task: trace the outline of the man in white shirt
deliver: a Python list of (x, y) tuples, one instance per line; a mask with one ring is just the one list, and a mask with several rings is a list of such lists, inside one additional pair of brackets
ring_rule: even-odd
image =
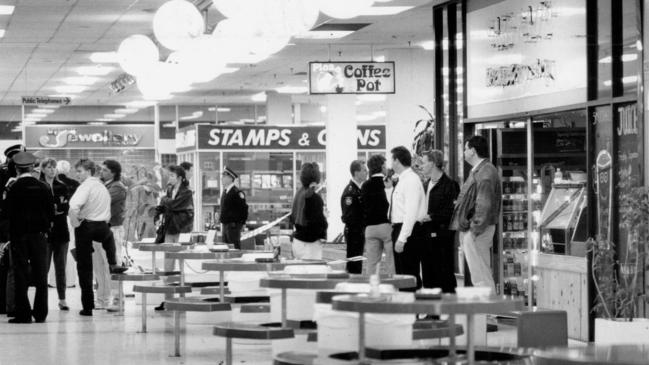
[(109, 227), (111, 200), (108, 190), (98, 177), (95, 177), (96, 167), (92, 160), (82, 159), (74, 165), (81, 184), (70, 200), (70, 208), (68, 214), (71, 223), (75, 230), (77, 268), (83, 309), (80, 314), (86, 316), (92, 316), (92, 310), (94, 306), (92, 253), (93, 253), (93, 241), (100, 242), (106, 254), (111, 270), (116, 266), (115, 244), (113, 235)]
[(399, 176), (399, 181), (393, 190), (390, 214), (390, 219), (393, 226), (392, 239), (395, 243), (394, 247), (395, 255), (395, 265), (396, 273), (415, 276), (418, 287), (410, 289), (419, 289), (421, 285), (421, 261), (420, 254), (422, 242), (422, 228), (421, 223), (426, 215), (426, 207), (425, 194), (422, 181), (416, 173), (411, 169), (412, 157), (409, 151), (402, 145), (391, 150), (392, 158), (392, 167)]

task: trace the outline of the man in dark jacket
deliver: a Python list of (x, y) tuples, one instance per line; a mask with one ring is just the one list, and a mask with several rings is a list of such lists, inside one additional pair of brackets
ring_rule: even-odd
[[(352, 178), (344, 190), (341, 197), (341, 202), (342, 220), (345, 225), (344, 233), (346, 245), (346, 257), (349, 258), (362, 255), (364, 247), (364, 233), (363, 216), (361, 202), (361, 186), (367, 179), (368, 171), (364, 161), (356, 160), (350, 164), (350, 171)], [(355, 262), (348, 262), (345, 267), (349, 273), (361, 274), (362, 270), (362, 260)]]
[(465, 143), (464, 158), (473, 168), (464, 183), (457, 199), (450, 229), (459, 231), (459, 240), (464, 252), (473, 285), (491, 287), (495, 294), (495, 286), (490, 265), (491, 259), (491, 249), (496, 226), (499, 218), (502, 196), (500, 177), (496, 168), (488, 160), (488, 142), (483, 136), (473, 136)]
[[(54, 217), (54, 200), (50, 189), (43, 183), (32, 176), (35, 159), (31, 153), (21, 152), (14, 156), (18, 178), (7, 194), (6, 209), (10, 222), (10, 246), (15, 274), (15, 318), (9, 320), (10, 323), (31, 323), (33, 315), (35, 322), (44, 322), (48, 314), (47, 293), (47, 236), (50, 231)], [(36, 289), (33, 311), (30, 305), (27, 293), (29, 284), (28, 275), (31, 266), (32, 280)]]
[(386, 158), (381, 155), (372, 155), (368, 161), (368, 166), (370, 177), (361, 187), (361, 202), (363, 214), (363, 224), (365, 227), (365, 254), (367, 258), (367, 268), (366, 273), (369, 275), (375, 273), (377, 265), (381, 262), (382, 254), (386, 255), (384, 272), (391, 274), (395, 274), (394, 264), (393, 245), (391, 236), (392, 232), (392, 228), (388, 218), (389, 203), (385, 188), (384, 180), (386, 171)]
[(220, 222), (223, 226), (222, 235), (223, 242), (234, 244), (236, 249), (240, 249), (240, 243), (241, 231), (248, 217), (248, 207), (246, 200), (245, 193), (237, 188), (234, 181), (239, 177), (234, 171), (225, 166), (222, 178), (222, 183), (223, 191), (221, 199)]
[(433, 150), (423, 154), (423, 172), (427, 179), (425, 187), (427, 202), (427, 216), (424, 220), (425, 241), (422, 247), (422, 274), (423, 288), (441, 288), (443, 292), (454, 293), (456, 285), (454, 262), (454, 231), (449, 229), (451, 217), (453, 212), (455, 200), (459, 192), (459, 184), (451, 179), (443, 172), (444, 158), (442, 151)]

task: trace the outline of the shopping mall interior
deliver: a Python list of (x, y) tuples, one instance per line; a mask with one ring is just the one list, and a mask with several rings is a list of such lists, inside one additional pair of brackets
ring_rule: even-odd
[[(649, 153), (649, 128), (644, 127), (645, 90), (649, 87), (649, 53), (644, 48), (648, 0), (0, 0), (0, 152), (0, 186), (0, 318), (0, 363), (138, 364), (420, 364), (649, 364)], [(125, 191), (117, 222), (113, 205), (109, 226), (119, 267), (114, 268), (105, 242), (89, 242), (94, 275), (87, 287), (83, 228), (98, 222), (88, 206), (98, 195), (67, 184), (65, 178), (87, 184), (86, 170), (105, 182), (114, 206), (112, 183), (120, 179)], [(11, 187), (29, 172), (20, 164), (25, 157), (33, 176), (51, 184), (55, 207), (52, 227), (43, 232), (15, 233)], [(389, 232), (376, 253), (370, 224), (350, 223), (349, 214), (382, 215)], [(325, 220), (322, 236), (313, 242), (301, 239), (316, 228), (302, 216), (311, 195), (319, 197), (318, 216)], [(385, 182), (385, 211), (378, 212), (363, 198), (378, 170)], [(235, 224), (224, 219), (231, 212), (226, 198), (233, 189), (246, 206), (246, 216)], [(40, 260), (21, 256), (24, 234), (44, 238), (28, 255), (47, 255), (47, 270), (38, 270)], [(180, 232), (169, 232), (170, 217), (182, 210), (190, 217)], [(441, 181), (428, 168), (446, 175), (458, 191), (434, 194)], [(46, 319), (37, 310), (44, 274), (48, 271)], [(446, 269), (454, 280), (450, 292), (429, 279)], [(20, 317), (22, 283), (27, 281), (31, 315)], [(169, 206), (184, 185), (191, 193), (182, 209)], [(432, 202), (438, 195), (451, 206), (443, 224), (435, 221), (444, 209)], [(417, 174), (421, 196), (406, 188), (409, 169)], [(84, 315), (83, 289), (94, 291), (94, 309)], [(55, 243), (56, 217), (62, 217), (65, 246)], [(479, 214), (487, 214), (493, 234), (484, 237)], [(488, 283), (483, 282), (473, 251), (485, 261)], [(310, 168), (319, 170), (316, 188), (304, 179)], [(479, 167), (486, 165), (494, 171), (486, 188)], [(412, 170), (392, 149), (404, 145)], [(373, 172), (372, 156), (384, 156), (386, 165)], [(319, 248), (316, 256), (303, 255), (304, 246)], [(59, 198), (54, 180), (68, 187)], [(119, 162), (121, 173), (116, 173), (109, 161)]]

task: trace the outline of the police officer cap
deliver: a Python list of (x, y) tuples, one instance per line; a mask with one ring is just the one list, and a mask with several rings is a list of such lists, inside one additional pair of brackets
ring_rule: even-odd
[(15, 154), (13, 158), (14, 163), (19, 167), (27, 167), (34, 166), (36, 159), (34, 155), (28, 152), (20, 152), (16, 154)]
[(12, 156), (19, 152), (25, 152), (26, 150), (25, 146), (21, 145), (23, 144), (18, 144), (7, 148), (4, 152), (4, 154), (6, 157), (7, 158), (12, 158)]
[(223, 174), (226, 174), (230, 176), (234, 179), (237, 179), (238, 177), (238, 176), (233, 170), (226, 166), (225, 168), (224, 166), (224, 170)]

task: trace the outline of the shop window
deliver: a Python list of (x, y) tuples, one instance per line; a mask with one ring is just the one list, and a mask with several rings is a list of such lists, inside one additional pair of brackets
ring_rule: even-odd
[(597, 0), (597, 41), (596, 45), (597, 49), (597, 80), (590, 80), (597, 83), (597, 98), (612, 97), (612, 48), (611, 25), (611, 0)]
[(161, 162), (162, 166), (176, 165), (177, 163), (177, 156), (174, 154), (161, 154)]
[(622, 49), (621, 53), (622, 69), (622, 77), (621, 81), (624, 94), (629, 95), (635, 94), (638, 90), (639, 76), (638, 78), (641, 56), (641, 51), (637, 49), (638, 43), (641, 39), (640, 34), (640, 22), (639, 18), (641, 13), (637, 0), (626, 0), (619, 2), (622, 7), (623, 20), (621, 25), (622, 29)]

